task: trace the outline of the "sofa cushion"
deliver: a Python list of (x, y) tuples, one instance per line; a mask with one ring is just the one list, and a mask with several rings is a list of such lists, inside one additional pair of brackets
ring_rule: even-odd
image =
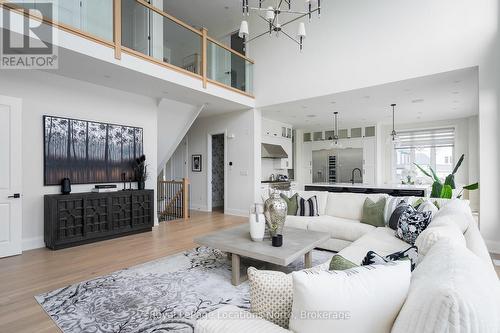
[(323, 216), (316, 217), (312, 217), (294, 216), (290, 215), (286, 217), (286, 218), (284, 226), (286, 227), (290, 227), (299, 229), (306, 230), (308, 229), (308, 225), (311, 221), (312, 220), (319, 219)]
[(400, 261), (400, 262), (381, 265), (358, 267), (342, 271), (319, 271), (315, 273), (293, 272), (293, 297), (292, 316), (290, 320), (290, 329), (295, 333), (328, 332), (354, 332), (359, 333), (390, 332), (394, 321), (404, 302), (409, 288), (411, 274), (409, 261)]
[(329, 270), (344, 270), (356, 267), (358, 267), (359, 266), (355, 264), (341, 256), (337, 254), (333, 256), (330, 262), (329, 266)]
[(419, 234), (425, 230), (431, 221), (432, 217), (432, 212), (428, 211), (424, 212), (419, 212), (414, 209), (411, 205), (408, 205), (406, 210), (402, 213), (398, 220), (397, 229), (395, 235), (399, 238), (403, 240), (412, 245), (416, 242), (415, 241)]
[(221, 333), (228, 332), (249, 333), (253, 333), (257, 332), (262, 333), (289, 333), (291, 332), (261, 318), (256, 315), (232, 305), (227, 305), (207, 314), (196, 322), (194, 332), (197, 333)]
[(296, 193), (290, 197), (284, 193), (280, 193), (280, 197), (287, 203), (287, 215), (296, 215), (298, 207), (297, 200), (298, 194)]
[(405, 250), (409, 247), (407, 243), (399, 239), (394, 236), (394, 230), (386, 227), (382, 227), (378, 228), (374, 228), (369, 232), (354, 242), (349, 246), (340, 251), (339, 254), (340, 255), (356, 264), (361, 265), (362, 261), (368, 252), (369, 251), (375, 251), (380, 255), (385, 256), (396, 252)]
[(328, 216), (319, 216), (311, 219), (308, 224), (308, 230), (320, 232), (325, 232), (330, 234), (332, 238), (341, 239), (349, 241), (354, 241), (360, 238), (360, 237), (376, 228), (367, 224), (360, 223), (359, 221), (336, 217)]
[(451, 200), (434, 215), (432, 221), (429, 226), (430, 227), (448, 225), (454, 225), (458, 227), (462, 233), (466, 233), (465, 232), (469, 226), (469, 224), (474, 223), (474, 220), (468, 201), (457, 199)]
[(381, 227), (385, 226), (384, 215), (384, 211), (386, 203), (386, 198), (382, 198), (375, 202), (370, 199), (371, 198), (366, 198), (363, 205), (363, 209), (361, 223), (368, 224), (377, 227)]
[(258, 270), (252, 267), (247, 269), (250, 289), (250, 296), (251, 312), (258, 316), (284, 328), (288, 328), (292, 306), (292, 277), (288, 274), (282, 272), (276, 271)]
[(297, 195), (296, 197), (297, 203), (297, 208), (296, 215), (299, 216), (319, 216), (318, 204), (317, 197), (313, 196), (307, 199), (305, 199)]
[(407, 299), (395, 322), (392, 332), (397, 333), (465, 332), (500, 332), (500, 297), (499, 282), (495, 272), (469, 250), (457, 243), (446, 240), (441, 240), (432, 247), (422, 261), (413, 272), (411, 284)]
[(381, 198), (387, 197), (387, 194), (371, 194), (349, 193), (328, 193), (328, 197), (326, 209), (325, 214), (331, 216), (354, 220), (360, 221), (362, 218), (363, 206), (366, 198), (370, 198), (371, 200), (376, 202)]
[(429, 227), (420, 234), (416, 239), (415, 243), (421, 255), (426, 255), (433, 245), (440, 240), (444, 239), (448, 239), (451, 241), (456, 242), (460, 244), (464, 247), (466, 247), (466, 243), (465, 238), (463, 234), (456, 225), (443, 225), (441, 226)]
[(417, 247), (413, 246), (403, 251), (398, 251), (394, 253), (384, 256), (382, 256), (373, 251), (369, 251), (363, 260), (362, 265), (384, 264), (388, 262), (402, 260), (409, 260), (411, 263), (411, 270), (413, 271), (416, 265), (418, 258), (418, 252)]
[[(386, 203), (384, 211), (384, 216), (385, 224), (386, 226), (390, 226), (390, 220), (394, 212), (399, 205), (403, 202), (409, 204), (410, 204), (411, 198), (409, 197), (395, 197), (389, 196), (386, 201)], [(394, 229), (397, 227), (393, 225), (392, 228)]]
[(298, 195), (303, 198), (307, 199), (313, 196), (317, 196), (318, 210), (319, 215), (325, 215), (325, 211), (327, 204), (327, 202), (328, 192), (324, 191), (297, 191)]

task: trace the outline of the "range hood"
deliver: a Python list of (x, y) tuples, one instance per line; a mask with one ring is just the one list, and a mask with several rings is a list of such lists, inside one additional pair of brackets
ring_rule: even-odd
[(273, 158), (275, 159), (288, 158), (288, 154), (285, 151), (281, 145), (277, 145), (271, 144), (262, 143), (261, 146), (261, 158)]

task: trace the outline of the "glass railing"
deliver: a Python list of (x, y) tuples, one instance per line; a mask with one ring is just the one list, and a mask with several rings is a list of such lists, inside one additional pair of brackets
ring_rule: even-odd
[[(202, 80), (205, 88), (207, 82), (220, 85), (249, 95), (253, 95), (253, 61), (245, 56), (207, 36), (206, 30), (198, 30), (155, 7), (148, 2), (139, 0), (124, 0), (118, 1), (106, 0), (18, 0), (5, 2), (6, 7), (14, 10), (19, 7), (39, 10), (45, 20), (66, 30), (115, 48), (115, 58), (120, 59), (122, 51), (176, 69), (180, 69), (184, 72)], [(52, 8), (46, 6), (47, 2), (53, 4)]]
[(220, 44), (212, 40), (208, 40), (207, 53), (207, 78), (211, 80), (247, 93), (249, 94), (253, 94), (253, 62), (239, 54), (234, 52)]
[[(12, 2), (27, 9), (34, 9), (40, 12), (44, 18), (59, 24), (63, 24), (69, 27), (97, 37), (104, 40), (113, 42), (113, 0), (95, 0), (85, 1), (63, 0), (17, 0)], [(46, 6), (49, 2), (53, 6)]]
[(162, 62), (170, 64), (196, 74), (201, 75), (202, 57), (202, 33), (184, 26), (148, 7), (134, 0), (122, 0), (121, 16), (122, 18), (122, 38), (121, 42), (123, 46), (151, 57)]

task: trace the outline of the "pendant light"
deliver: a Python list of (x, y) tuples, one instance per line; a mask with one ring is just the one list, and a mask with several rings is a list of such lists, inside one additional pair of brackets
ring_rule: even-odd
[(338, 127), (338, 116), (339, 112), (334, 112), (334, 119), (333, 134), (332, 141), (331, 145), (330, 145), (332, 149), (335, 148), (342, 148), (342, 146), (339, 142)]
[(393, 142), (396, 143), (399, 141), (399, 138), (397, 133), (395, 129), (395, 108), (396, 104), (391, 104), (392, 110), (392, 131), (390, 135), (391, 135), (392, 139)]

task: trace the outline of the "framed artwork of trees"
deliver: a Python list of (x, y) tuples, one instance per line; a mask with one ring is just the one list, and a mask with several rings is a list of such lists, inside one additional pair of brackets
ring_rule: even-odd
[(43, 116), (44, 128), (44, 185), (59, 185), (62, 179), (66, 177), (70, 179), (73, 184), (90, 184), (123, 181), (123, 174), (126, 180), (135, 181), (133, 161), (143, 154), (143, 129), (134, 127), (50, 116)]

